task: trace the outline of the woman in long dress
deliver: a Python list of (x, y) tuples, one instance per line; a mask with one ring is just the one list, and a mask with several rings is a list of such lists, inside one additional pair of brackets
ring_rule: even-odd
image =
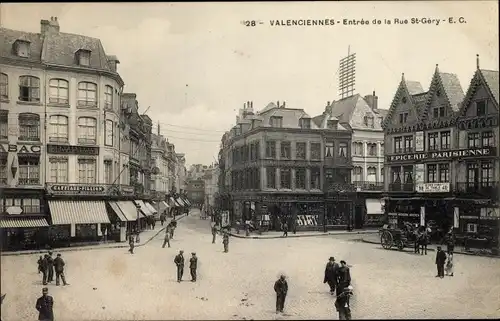
[(453, 253), (449, 253), (447, 256), (447, 260), (445, 270), (446, 275), (449, 276), (453, 276)]

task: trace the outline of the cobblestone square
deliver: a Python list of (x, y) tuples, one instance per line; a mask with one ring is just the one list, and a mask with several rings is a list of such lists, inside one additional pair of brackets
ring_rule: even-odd
[[(124, 249), (108, 249), (62, 253), (67, 264), (66, 275), (70, 285), (65, 287), (49, 286), (49, 293), (54, 297), (56, 320), (192, 319), (338, 319), (326, 284), (322, 284), (324, 267), (329, 256), (335, 256), (337, 261), (346, 260), (351, 267), (354, 288), (353, 319), (385, 318), (500, 318), (500, 259), (458, 255), (455, 259), (455, 277), (435, 278), (434, 252), (424, 256), (403, 252), (383, 250), (377, 245), (355, 242), (346, 237), (317, 237), (257, 240), (232, 238), (229, 247), (230, 253), (224, 254), (220, 238), (212, 245), (208, 221), (200, 220), (198, 216), (191, 215), (180, 221), (170, 248), (161, 248), (163, 234), (144, 246), (137, 248), (133, 256)], [(2, 320), (36, 320), (35, 300), (41, 295), (41, 276), (37, 274), (36, 255), (2, 257), (2, 293), (8, 293), (2, 308)], [(186, 262), (194, 250), (199, 258), (198, 283), (189, 282), (189, 269), (186, 265), (183, 283), (176, 283), (173, 259), (180, 249), (184, 249)], [(289, 290), (284, 315), (276, 315), (273, 283), (282, 272), (288, 276)]]

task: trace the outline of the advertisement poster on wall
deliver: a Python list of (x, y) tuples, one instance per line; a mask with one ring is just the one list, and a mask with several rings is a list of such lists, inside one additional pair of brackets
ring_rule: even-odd
[(229, 211), (226, 210), (221, 212), (221, 226), (222, 228), (229, 227), (230, 225)]
[(424, 151), (424, 132), (422, 131), (415, 133), (415, 151), (419, 152)]

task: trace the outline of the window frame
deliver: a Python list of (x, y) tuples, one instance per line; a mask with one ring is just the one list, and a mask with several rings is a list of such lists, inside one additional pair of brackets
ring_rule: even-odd
[[(439, 146), (440, 140), (439, 132), (429, 132), (431, 133), (427, 133), (427, 150), (430, 151), (435, 151), (439, 150)], [(432, 144), (431, 145), (431, 140), (434, 143)]]
[(288, 160), (292, 159), (291, 150), (291, 142), (289, 141), (281, 141), (280, 144), (280, 159), (284, 159)]
[[(440, 148), (446, 150), (450, 149), (451, 147), (451, 131), (441, 131), (439, 135), (440, 137)], [(445, 138), (445, 140), (446, 144), (443, 144), (443, 138)]]
[[(33, 113), (26, 112), (18, 114), (18, 126), (19, 130), (18, 141), (33, 141), (40, 142), (40, 115)], [(35, 124), (28, 124), (32, 121), (37, 123)], [(26, 124), (22, 122), (29, 122)], [(28, 133), (23, 133), (26, 131)], [(36, 135), (31, 135), (34, 133)]]
[(281, 116), (271, 116), (270, 119), (269, 123), (272, 128), (283, 128), (283, 117)]
[(114, 145), (114, 122), (110, 119), (106, 119), (105, 122), (105, 130), (104, 145), (113, 147)]
[[(272, 166), (268, 166), (267, 168), (266, 166), (266, 188), (275, 189), (276, 189), (277, 185), (276, 187), (277, 180), (276, 182), (276, 172), (277, 168)], [(271, 176), (272, 180), (270, 181), (269, 179)], [(271, 174), (272, 172), (272, 176)], [(271, 183), (273, 184), (270, 184)]]
[[(295, 159), (300, 160), (306, 160), (307, 154), (307, 143), (305, 142), (296, 142), (295, 145)], [(299, 154), (299, 151), (301, 148), (302, 152), (302, 153)], [(298, 147), (301, 146), (300, 148)]]
[(339, 152), (338, 156), (342, 158), (346, 158), (349, 157), (348, 144), (345, 142), (339, 142), (339, 146), (338, 150)]
[(439, 183), (438, 164), (426, 164), (426, 183)]
[[(83, 184), (96, 184), (97, 182), (97, 161), (95, 158), (79, 157), (77, 161), (78, 171), (78, 183)], [(93, 180), (90, 176), (89, 173), (93, 173)], [(83, 171), (85, 174), (83, 178), (81, 174)], [(80, 166), (84, 164), (89, 165), (87, 166)]]
[(404, 145), (404, 152), (413, 152), (413, 135), (405, 135), (404, 137), (403, 135)]
[(395, 136), (397, 137), (393, 137), (394, 149), (394, 153), (398, 154), (399, 153), (403, 153), (404, 149), (403, 148), (403, 136)]
[(18, 179), (18, 185), (40, 185), (40, 176), (41, 172), (40, 165), (40, 157), (22, 156), (18, 158), (18, 164), (19, 168)]
[[(92, 117), (83, 116), (78, 118), (78, 136), (77, 138), (78, 144), (89, 145), (97, 145), (97, 119), (93, 117)], [(90, 126), (86, 124), (82, 125), (81, 121), (85, 119), (86, 120), (93, 120), (94, 122), (94, 126)], [(93, 133), (90, 132), (92, 127), (93, 129)], [(86, 131), (82, 130), (82, 128), (86, 128)], [(84, 136), (88, 136), (91, 138), (85, 137), (81, 137)], [(89, 133), (85, 132), (89, 130)]]
[(3, 100), (9, 100), (9, 78), (7, 74), (5, 73), (0, 73), (0, 99)]
[[(487, 108), (487, 100), (485, 99), (481, 100), (479, 100), (475, 101), (476, 113), (476, 115), (477, 117), (486, 116)], [(485, 108), (480, 108), (480, 106), (477, 104), (480, 103), (485, 103), (483, 104), (485, 105), (481, 106)], [(480, 111), (481, 109), (481, 113)]]
[[(280, 184), (280, 189), (291, 189), (292, 187), (292, 181), (291, 168), (286, 167), (284, 168), (279, 168)], [(287, 177), (282, 174), (286, 173), (288, 175), (288, 179), (284, 179)], [(282, 183), (286, 182), (286, 187), (285, 184)]]
[(268, 159), (276, 159), (276, 141), (274, 140), (267, 140), (266, 143), (266, 152), (265, 157)]
[[(105, 96), (104, 105), (104, 109), (109, 110), (113, 110), (114, 96), (114, 88), (111, 86), (106, 84), (104, 92)], [(110, 92), (107, 91), (110, 90)]]
[[(40, 86), (40, 78), (34, 76), (28, 75), (19, 76), (19, 94), (18, 101), (26, 103), (40, 103), (41, 99), (40, 98), (41, 93)], [(27, 96), (23, 96), (23, 87), (27, 92)]]
[[(96, 83), (89, 81), (82, 81), (78, 83), (77, 108), (97, 108), (98, 104), (98, 87)], [(94, 96), (93, 98), (89, 96), (89, 92), (90, 93), (94, 92)], [(85, 95), (81, 95), (84, 91)]]
[[(310, 159), (313, 160), (321, 160), (321, 143), (319, 142), (311, 142), (310, 145)], [(314, 147), (313, 149), (313, 146), (317, 146), (318, 147), (316, 151)], [(316, 158), (315, 155), (317, 151), (318, 156)], [(314, 151), (315, 153), (312, 152)]]
[(8, 111), (3, 112), (3, 110), (0, 114), (0, 140), (8, 140), (9, 133), (8, 132)]
[[(53, 115), (49, 115), (49, 142), (63, 143), (67, 143), (69, 140), (69, 120), (68, 116), (57, 114)], [(65, 119), (66, 123), (62, 124), (58, 121), (53, 123), (53, 119)], [(64, 129), (62, 135), (58, 130), (62, 128), (66, 128)]]
[[(49, 176), (48, 178), (51, 183), (68, 183), (69, 179), (69, 157), (56, 156), (58, 157), (49, 157)], [(63, 173), (64, 177), (60, 174)], [(65, 164), (63, 165), (60, 164)]]
[(481, 148), (482, 142), (482, 136), (480, 132), (468, 132), (467, 135), (467, 147), (470, 148)]
[[(306, 179), (306, 168), (302, 167), (295, 169), (295, 188), (297, 189), (301, 189), (305, 190), (307, 188)], [(303, 174), (304, 175), (299, 175), (299, 173)], [(299, 182), (302, 182), (302, 184), (299, 184)]]
[[(59, 78), (53, 78), (49, 80), (49, 93), (48, 98), (49, 104), (69, 105), (69, 83), (67, 80)], [(57, 90), (57, 94), (54, 96), (52, 92), (53, 87)], [(64, 93), (64, 89), (66, 92), (66, 96), (62, 95), (61, 94), (61, 89)], [(60, 85), (65, 83), (66, 87)], [(56, 86), (55, 84), (54, 86), (53, 82), (57, 82)]]

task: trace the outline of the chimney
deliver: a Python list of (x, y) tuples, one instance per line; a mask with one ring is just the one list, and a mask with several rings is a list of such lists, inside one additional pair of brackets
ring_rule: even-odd
[(108, 64), (113, 72), (117, 72), (117, 66), (120, 62), (116, 56), (114, 55), (109, 55), (108, 57), (107, 55)]
[(374, 90), (373, 92), (373, 109), (378, 109), (378, 95), (377, 97)]
[(247, 103), (244, 103), (243, 109), (245, 110), (247, 107)]
[(250, 107), (253, 108), (253, 101), (250, 102)]
[(476, 65), (477, 69), (480, 69), (480, 65), (479, 54), (477, 54), (476, 57)]
[(56, 33), (60, 31), (59, 23), (58, 22), (57, 17), (52, 17), (51, 16), (50, 21), (46, 20), (41, 20), (40, 25), (41, 23), (41, 32), (42, 36), (46, 36), (48, 33), (52, 32)]
[(286, 107), (286, 102), (284, 101), (281, 107), (282, 108), (286, 108), (285, 105)]

